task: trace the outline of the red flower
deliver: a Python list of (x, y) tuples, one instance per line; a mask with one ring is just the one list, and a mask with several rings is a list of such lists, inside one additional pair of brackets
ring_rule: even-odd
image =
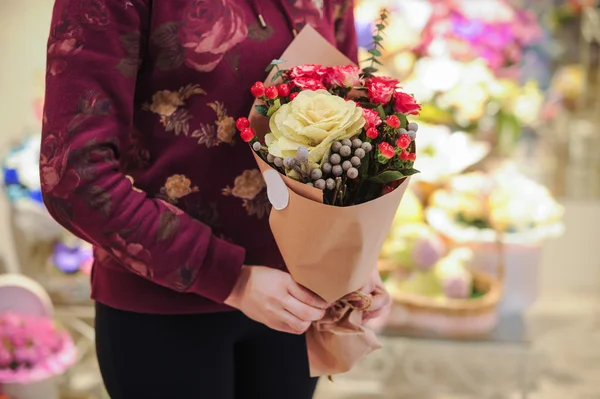
[(310, 78), (299, 77), (299, 78), (294, 79), (292, 83), (294, 87), (298, 87), (302, 90), (311, 90), (313, 91), (321, 89), (325, 89), (325, 88), (322, 82), (316, 79)]
[(406, 151), (402, 151), (401, 153), (400, 151), (399, 158), (400, 160), (405, 161), (409, 160), (410, 152)]
[(366, 88), (369, 90), (367, 95), (371, 102), (378, 104), (386, 104), (390, 102), (399, 84), (398, 80), (386, 77), (375, 77), (367, 79), (366, 84)]
[(386, 142), (381, 142), (378, 147), (380, 155), (384, 158), (386, 159), (390, 159), (395, 155), (395, 151), (394, 147), (390, 144)]
[(291, 93), (289, 97), (290, 101), (292, 101), (298, 96), (299, 92), (294, 92), (292, 93)]
[(365, 128), (376, 127), (378, 127), (382, 122), (378, 112), (372, 109), (364, 108), (363, 109), (363, 115), (366, 121)]
[(414, 162), (416, 161), (416, 153), (409, 153), (408, 156), (408, 160)]
[(62, 135), (47, 134), (42, 144), (40, 155), (40, 177), (42, 189), (44, 193), (60, 198), (67, 198), (78, 186), (81, 180), (77, 173), (72, 169), (67, 169), (67, 163), (69, 156), (69, 151), (64, 142)]
[(329, 68), (326, 78), (326, 81), (329, 86), (337, 86), (341, 87), (350, 88), (354, 87), (360, 84), (360, 79), (359, 75), (361, 71), (358, 67), (351, 65), (346, 66), (341, 66)]
[(95, 27), (104, 27), (108, 25), (110, 21), (110, 17), (108, 11), (106, 7), (105, 0), (82, 0), (81, 5), (81, 22), (85, 24), (94, 26)]
[(287, 97), (289, 94), (290, 96), (290, 87), (286, 84), (279, 84), (281, 85), (277, 86), (278, 93), (280, 97)]
[(222, 60), (226, 52), (247, 38), (248, 30), (244, 9), (235, 0), (191, 0), (186, 10), (179, 31), (179, 37), (185, 50), (185, 63), (190, 67), (201, 72), (209, 72), (215, 69)]
[(401, 127), (401, 122), (399, 118), (395, 115), (391, 115), (387, 117), (386, 122), (387, 125), (394, 129), (397, 129)]
[(140, 275), (147, 278), (153, 278), (154, 273), (150, 267), (150, 264), (152, 260), (151, 254), (138, 243), (127, 243), (118, 233), (113, 233), (109, 238), (110, 248), (113, 253), (118, 259), (135, 272)]
[(379, 135), (379, 134), (378, 130), (374, 127), (369, 127), (366, 132), (366, 136), (371, 139), (376, 139)]
[(67, 58), (72, 55), (79, 53), (83, 47), (84, 41), (83, 29), (79, 26), (68, 20), (63, 20), (53, 27), (50, 36), (48, 50), (48, 59), (47, 66), (48, 72), (52, 75), (57, 75), (63, 72), (67, 67)]
[(416, 101), (414, 97), (408, 94), (403, 92), (397, 91), (394, 95), (394, 109), (398, 112), (403, 114), (418, 115), (421, 107)]
[(320, 65), (310, 64), (305, 64), (291, 68), (290, 73), (290, 77), (293, 81), (298, 78), (308, 78), (317, 80), (322, 82), (328, 73), (328, 68), (324, 67)]
[(241, 139), (245, 142), (249, 142), (253, 140), (254, 139), (256, 135), (255, 131), (251, 128), (245, 128), (240, 134)]
[(398, 139), (397, 142), (398, 147), (404, 150), (410, 146), (412, 140), (408, 134), (401, 134)]

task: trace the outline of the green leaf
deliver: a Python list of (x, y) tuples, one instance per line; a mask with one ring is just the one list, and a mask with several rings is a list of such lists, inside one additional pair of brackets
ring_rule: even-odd
[(267, 117), (271, 117), (281, 106), (281, 102), (279, 98), (274, 101), (274, 105), (269, 108), (267, 112)]
[(401, 127), (406, 128), (408, 123), (406, 115), (402, 114), (397, 114), (397, 115), (401, 122)]
[(380, 35), (377, 35), (373, 37), (374, 41), (377, 42), (384, 40), (382, 39), (384, 38)]
[(270, 72), (275, 66), (282, 64), (286, 62), (287, 61), (283, 60), (274, 59), (267, 67), (265, 70), (266, 72)]
[[(367, 75), (370, 75), (377, 72), (378, 71), (377, 68), (370, 66), (371, 67), (366, 67), (363, 69), (363, 73)], [(369, 61), (371, 60), (366, 60)]]
[(382, 105), (380, 103), (376, 108), (378, 112), (380, 117), (383, 119), (387, 118), (386, 117), (386, 114), (384, 109)]
[(255, 105), (255, 109), (260, 115), (264, 116), (267, 116), (269, 110), (267, 106), (263, 105), (257, 105), (256, 107)]
[(371, 60), (376, 64), (383, 66), (384, 64), (379, 61), (380, 60), (375, 59)]
[(374, 48), (370, 50), (367, 52), (371, 54), (375, 57), (381, 57), (382, 55), (382, 54), (378, 49)]
[(415, 174), (420, 173), (420, 171), (413, 168), (409, 169), (403, 169), (401, 173), (406, 177), (411, 176)]
[(385, 26), (387, 25), (380, 23), (376, 25), (377, 30), (379, 30), (380, 31), (385, 29), (387, 27)]
[(285, 72), (285, 70), (278, 70), (275, 74), (272, 79), (272, 82), (274, 82), (278, 80)]
[(378, 175), (369, 178), (369, 181), (371, 181), (382, 184), (388, 184), (406, 177), (404, 174), (398, 171), (385, 171)]

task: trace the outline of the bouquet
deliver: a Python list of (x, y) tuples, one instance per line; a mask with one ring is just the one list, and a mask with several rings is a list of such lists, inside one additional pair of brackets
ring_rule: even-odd
[(49, 318), (45, 317), (23, 315), (9, 312), (0, 316), (0, 383), (27, 383), (39, 381), (60, 374), (75, 362), (75, 348), (71, 338), (66, 331), (59, 330)]
[[(369, 283), (377, 268), (378, 256), (407, 185), (409, 176), (414, 174), (416, 124), (408, 122), (408, 116), (418, 113), (420, 107), (412, 96), (400, 90), (398, 80), (374, 75), (379, 50), (375, 47), (372, 53), (371, 66), (361, 70), (311, 28), (306, 26), (280, 58), (267, 67), (270, 74), (266, 84), (259, 82), (251, 88), (257, 101), (249, 117), (236, 120), (242, 139), (250, 144), (266, 181), (268, 197), (273, 207), (270, 217), (271, 228), (290, 273), (295, 280), (333, 304), (325, 318), (313, 324), (307, 333), (307, 345), (312, 376), (330, 375), (348, 371), (355, 362), (380, 346), (374, 333), (362, 327), (362, 313), (370, 304), (370, 294), (358, 291)], [(376, 43), (385, 25), (385, 11), (374, 38)]]

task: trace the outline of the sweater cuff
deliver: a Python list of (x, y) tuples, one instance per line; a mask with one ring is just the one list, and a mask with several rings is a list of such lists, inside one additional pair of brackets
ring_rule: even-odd
[(230, 295), (240, 275), (245, 259), (245, 248), (230, 243), (217, 237), (213, 237), (208, 251), (198, 274), (194, 282), (190, 287), (188, 291), (202, 296), (212, 300), (218, 303), (223, 303)]

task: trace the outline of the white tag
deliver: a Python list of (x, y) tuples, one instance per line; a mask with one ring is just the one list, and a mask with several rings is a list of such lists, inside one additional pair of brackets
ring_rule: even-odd
[(263, 174), (267, 187), (267, 192), (268, 198), (274, 209), (279, 210), (283, 210), (288, 206), (289, 202), (289, 194), (288, 189), (280, 175), (276, 170), (266, 170)]

